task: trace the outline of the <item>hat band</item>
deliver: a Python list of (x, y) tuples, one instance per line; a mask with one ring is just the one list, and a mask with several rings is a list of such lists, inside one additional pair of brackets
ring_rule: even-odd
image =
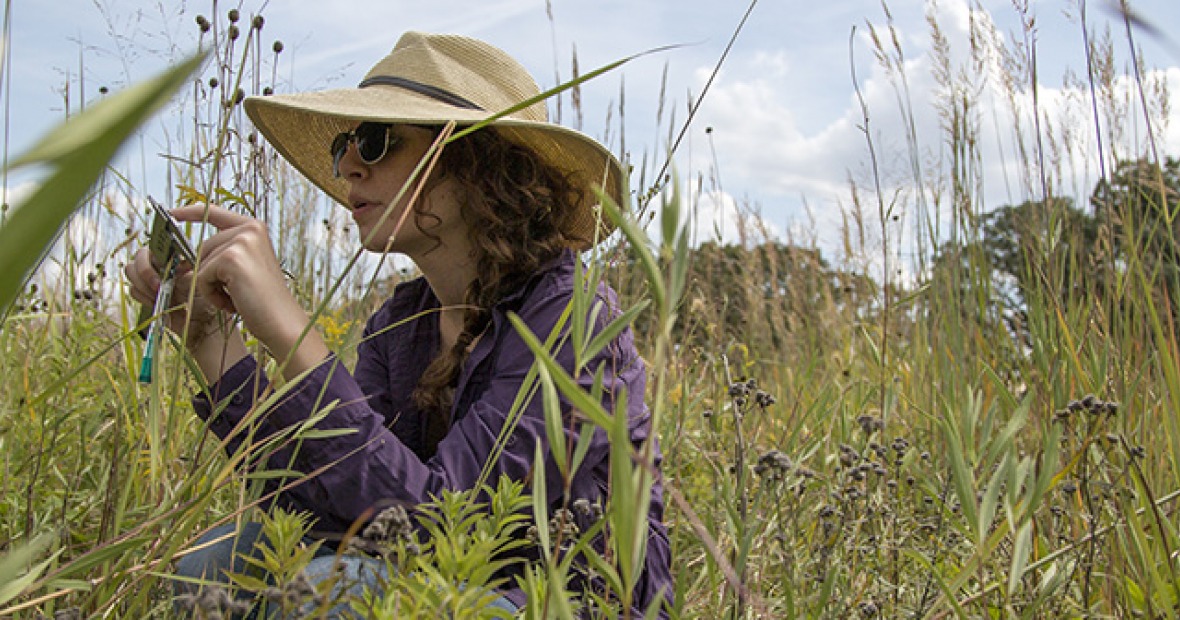
[(364, 88), (377, 85), (399, 87), (423, 95), (459, 108), (478, 110), (484, 110), (480, 106), (460, 96), (440, 88), (396, 76), (377, 75), (366, 79), (359, 84), (358, 88)]

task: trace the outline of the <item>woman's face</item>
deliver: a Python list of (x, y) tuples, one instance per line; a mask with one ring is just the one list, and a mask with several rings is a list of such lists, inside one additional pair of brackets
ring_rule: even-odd
[[(357, 225), (363, 246), (370, 251), (396, 251), (414, 258), (432, 250), (441, 242), (442, 249), (459, 246), (466, 236), (466, 228), (460, 215), (453, 184), (445, 179), (440, 182), (428, 182), (418, 199), (420, 211), (426, 214), (425, 218), (416, 218), (414, 213), (406, 214), (407, 207), (422, 177), (421, 172), (406, 189), (399, 201), (393, 202), (427, 152), (436, 137), (432, 131), (419, 127), (394, 124), (390, 129), (387, 151), (382, 158), (371, 164), (366, 163), (358, 153), (356, 143), (349, 143), (338, 162), (339, 175), (350, 185), (348, 200), (352, 216)], [(425, 231), (419, 228), (418, 219)]]

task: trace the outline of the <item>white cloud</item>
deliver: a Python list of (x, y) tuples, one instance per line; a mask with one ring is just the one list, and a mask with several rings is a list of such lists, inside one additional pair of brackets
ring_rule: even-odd
[[(801, 76), (816, 77), (808, 63), (827, 63), (847, 74), (847, 69), (826, 58), (809, 59), (804, 52), (757, 51), (746, 63), (762, 70), (724, 71), (708, 94), (690, 151), (680, 155), (706, 178), (722, 178), (726, 192), (752, 196), (765, 207), (765, 215), (788, 232), (811, 217), (825, 252), (838, 248), (846, 215), (853, 202), (848, 181), (858, 183), (868, 218), (866, 230), (881, 231), (880, 223), (874, 223), (878, 200), (901, 217), (887, 228), (893, 245), (913, 234), (919, 196), (941, 211), (943, 231), (954, 208), (950, 192), (952, 138), (947, 126), (948, 94), (935, 78), (929, 31), (919, 14), (894, 13), (905, 61), (889, 70), (872, 61), (868, 34), (861, 30), (856, 53), (871, 60), (856, 65), (861, 94), (868, 111), (868, 136), (859, 101), (849, 79), (842, 88), (833, 81), (817, 82), (801, 81)], [(1036, 153), (1031, 92), (1018, 75), (1011, 95), (1002, 90), (999, 58), (976, 48), (991, 74), (978, 75), (972, 62), (972, 27), (977, 45), (1013, 45), (1013, 35), (987, 13), (973, 12), (965, 1), (956, 0), (939, 4), (936, 17), (948, 42), (950, 74), (969, 99), (968, 128), (972, 149), (959, 171), (970, 170), (965, 181), (975, 198), (971, 208), (984, 209), (1040, 196), (1035, 160), (1021, 159), (1016, 153)], [(1082, 206), (1097, 179), (1094, 123), (1086, 90), (1051, 86), (1055, 77), (1042, 72), (1037, 97), (1044, 148), (1056, 189), (1074, 194)], [(1132, 80), (1123, 75), (1113, 90), (1126, 109), (1110, 116), (1125, 127), (1115, 148), (1122, 154), (1145, 152), (1146, 134)], [(1171, 110), (1171, 122), (1155, 124), (1165, 138), (1160, 155), (1180, 150), (1180, 121)], [(798, 104), (814, 91), (837, 103), (821, 115)], [(1180, 92), (1180, 68), (1146, 74), (1148, 84), (1158, 75), (1171, 93)], [(1066, 58), (1052, 47), (1040, 47), (1038, 53), (1048, 56), (1050, 66)], [(713, 68), (702, 64), (695, 73), (696, 84), (703, 85)], [(711, 125), (717, 170), (703, 128)], [(911, 141), (906, 115), (911, 112), (916, 143)], [(921, 171), (922, 192), (915, 178), (915, 164)], [(844, 92), (844, 98), (830, 96), (834, 87)], [(736, 217), (723, 209), (716, 211), (721, 217)], [(873, 193), (877, 182), (881, 184), (880, 197)], [(1050, 29), (1043, 15), (1040, 28)], [(876, 160), (870, 159), (869, 138)], [(879, 247), (880, 238), (867, 242)], [(890, 36), (883, 27), (877, 34)]]

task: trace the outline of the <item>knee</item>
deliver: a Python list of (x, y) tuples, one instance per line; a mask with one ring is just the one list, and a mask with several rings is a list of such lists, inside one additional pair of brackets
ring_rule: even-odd
[(239, 529), (233, 523), (215, 528), (204, 535), (193, 546), (194, 550), (180, 558), (176, 564), (175, 575), (183, 579), (175, 580), (177, 592), (192, 592), (200, 587), (198, 581), (211, 582), (227, 582), (226, 572), (240, 572), (247, 566), (241, 556), (254, 554), (255, 545), (261, 538), (261, 524), (251, 522), (244, 525)]
[(331, 580), (332, 586), (330, 596), (335, 599), (345, 598), (351, 596), (360, 596), (366, 589), (375, 593), (381, 590), (388, 578), (388, 571), (385, 562), (376, 558), (367, 556), (343, 555), (345, 556), (323, 556), (315, 558), (309, 563), (304, 572), (310, 585), (319, 589), (319, 584)]

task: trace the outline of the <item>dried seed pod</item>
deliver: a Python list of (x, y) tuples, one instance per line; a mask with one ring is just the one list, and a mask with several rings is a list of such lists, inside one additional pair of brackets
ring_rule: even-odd
[(230, 9), (228, 13), (228, 18), (231, 23), (235, 23), (240, 19), (240, 14), (238, 9)]
[(275, 40), (272, 46), (272, 50), (277, 54), (282, 52), (284, 48), (283, 43), (279, 40)]
[(857, 418), (858, 423), (865, 434), (870, 435), (884, 428), (884, 422), (876, 416), (865, 414)]

